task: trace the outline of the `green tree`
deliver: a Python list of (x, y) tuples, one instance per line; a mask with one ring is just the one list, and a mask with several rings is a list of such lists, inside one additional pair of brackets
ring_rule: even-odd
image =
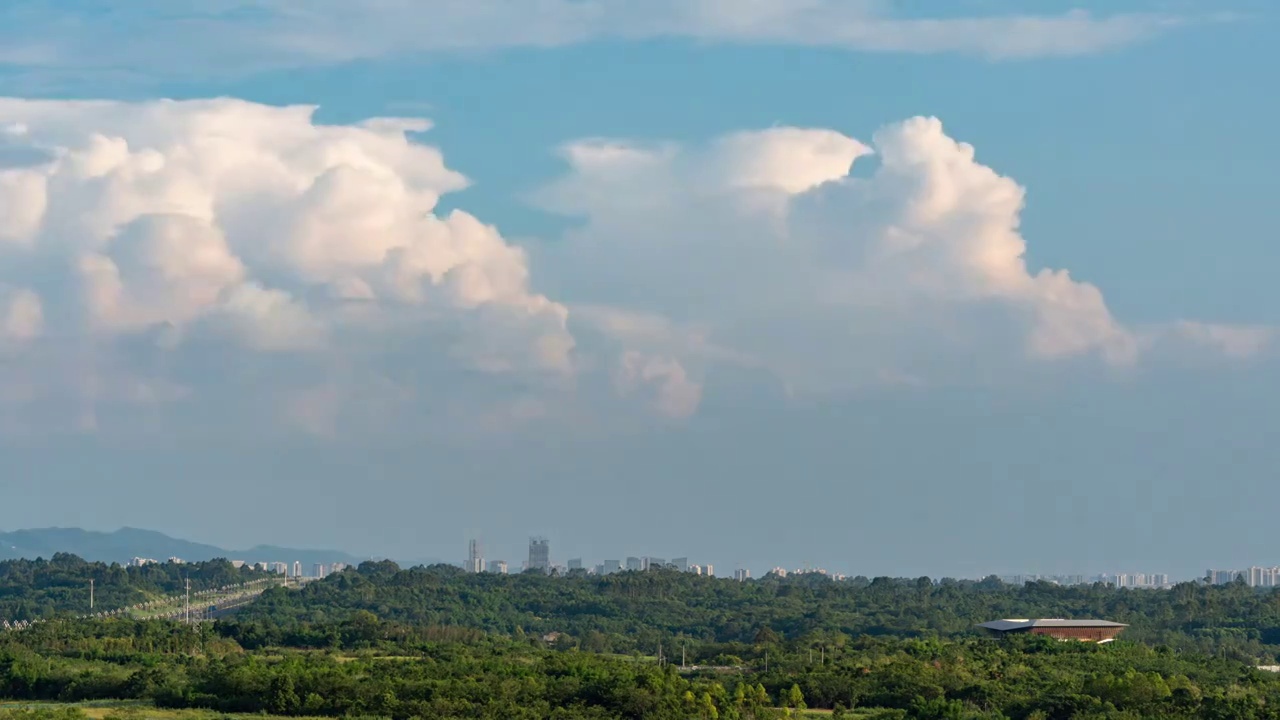
[(299, 711), (301, 703), (296, 691), (292, 674), (284, 671), (273, 676), (270, 683), (268, 706), (271, 712), (278, 715), (293, 715)]
[(796, 714), (806, 709), (805, 698), (803, 693), (798, 684), (793, 684), (787, 694), (787, 706)]
[(772, 629), (767, 626), (762, 626), (755, 635), (754, 640), (755, 645), (774, 644), (779, 642), (780, 638)]
[(710, 692), (704, 691), (699, 700), (699, 716), (705, 720), (718, 720), (720, 714), (715, 702)]

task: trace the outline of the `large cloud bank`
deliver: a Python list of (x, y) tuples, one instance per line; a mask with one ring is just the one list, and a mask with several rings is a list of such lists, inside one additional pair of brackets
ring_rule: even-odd
[[(482, 372), (564, 376), (572, 371), (565, 308), (530, 289), (525, 254), (490, 227), (464, 212), (432, 214), (440, 194), (465, 187), (466, 179), (446, 167), (438, 150), (409, 141), (407, 132), (427, 130), (425, 122), (383, 119), (352, 126), (318, 126), (309, 107), (276, 108), (236, 101), (123, 103), (0, 101), (6, 167), (0, 171), (0, 250), (3, 254), (0, 341), (13, 352), (78, 357), (68, 369), (75, 377), (47, 376), (50, 390), (112, 367), (128, 376), (95, 383), (94, 395), (114, 394), (133, 383), (149, 398), (157, 385), (171, 385), (178, 370), (160, 356), (203, 344), (236, 349), (237, 355), (348, 356), (369, 364), (387, 353), (384, 342), (413, 338), (459, 367)], [(170, 377), (141, 374), (145, 363), (169, 365)]]
[[(435, 213), (439, 197), (468, 183), (413, 134), (429, 129), (422, 120), (383, 119), (333, 127), (315, 123), (310, 107), (271, 107), (233, 100), (131, 103), (0, 100), (0, 405), (9, 431), (43, 420), (99, 428), (105, 415), (159, 423), (178, 407), (201, 417), (272, 418), (324, 433), (357, 422), (374, 429), (392, 421), (505, 427), (511, 422), (645, 409), (665, 418), (696, 414), (707, 375), (718, 367), (752, 368), (798, 389), (819, 393), (883, 382), (927, 383), (1084, 361), (1130, 369), (1151, 353), (1200, 349), (1212, 357), (1251, 358), (1269, 348), (1270, 330), (1180, 321), (1161, 328), (1129, 328), (1112, 316), (1099, 290), (1061, 270), (1030, 270), (1018, 226), (1024, 190), (976, 160), (974, 149), (947, 136), (937, 119), (917, 118), (886, 127), (867, 145), (834, 131), (790, 128), (730, 134), (702, 149), (589, 140), (564, 147), (568, 172), (536, 195), (543, 207), (586, 220), (563, 241), (522, 248), (467, 212)], [(874, 171), (850, 175), (855, 165), (875, 161)]]
[[(678, 354), (691, 378), (709, 364), (752, 364), (776, 371), (793, 389), (825, 392), (887, 382), (972, 382), (981, 375), (998, 380), (1014, 372), (1086, 367), (1122, 375), (1153, 354), (1243, 359), (1265, 352), (1273, 336), (1271, 329), (1184, 322), (1131, 328), (1113, 317), (1099, 288), (1072, 277), (1067, 270), (1029, 268), (1019, 226), (1025, 189), (977, 160), (974, 148), (947, 135), (940, 120), (920, 117), (885, 127), (867, 145), (831, 130), (788, 128), (730, 134), (701, 149), (595, 140), (572, 143), (562, 150), (570, 172), (543, 190), (537, 199), (548, 209), (585, 219), (585, 224), (540, 260), (557, 287), (576, 288), (575, 302), (590, 304), (595, 325), (622, 343)], [(629, 312), (640, 306), (662, 318), (662, 325)], [(873, 164), (869, 173), (854, 173), (861, 164)], [(590, 275), (590, 285), (573, 279)]]

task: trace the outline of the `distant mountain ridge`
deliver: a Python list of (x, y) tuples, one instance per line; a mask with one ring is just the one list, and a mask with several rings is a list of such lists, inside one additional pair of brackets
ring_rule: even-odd
[(302, 562), (304, 573), (310, 573), (315, 563), (330, 565), (335, 562), (357, 564), (367, 559), (336, 550), (310, 550), (261, 545), (244, 550), (230, 550), (171, 537), (160, 532), (126, 527), (110, 532), (90, 531), (78, 528), (42, 528), (0, 532), (0, 560), (48, 558), (59, 552), (70, 553), (89, 561), (126, 563), (136, 556), (163, 562), (172, 556), (187, 561), (197, 561), (221, 558), (251, 562)]

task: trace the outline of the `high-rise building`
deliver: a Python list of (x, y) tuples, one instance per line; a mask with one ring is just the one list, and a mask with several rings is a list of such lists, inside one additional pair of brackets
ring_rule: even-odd
[(660, 569), (666, 566), (666, 560), (662, 558), (646, 557), (644, 560), (644, 570), (653, 569)]
[(641, 559), (636, 557), (628, 557), (626, 560), (626, 571), (639, 571), (644, 569), (644, 565)]
[(326, 566), (321, 563), (315, 563), (313, 567), (313, 572), (312, 577), (317, 578), (324, 578), (326, 575)]
[(302, 577), (302, 565), (300, 561), (295, 561), (293, 564), (293, 577), (298, 578)]
[(567, 561), (567, 569), (571, 572), (575, 570), (583, 570), (583, 560), (580, 558), (574, 558)]
[(708, 563), (703, 568), (703, 575), (710, 577), (714, 577), (714, 568), (712, 564)]
[(601, 566), (601, 574), (609, 574), (621, 571), (621, 563), (617, 560), (605, 560)]
[(1212, 584), (1220, 585), (1234, 583), (1238, 578), (1249, 583), (1251, 573), (1248, 571), (1226, 570), (1208, 570), (1206, 576), (1206, 580)]
[(688, 557), (674, 558), (671, 563), (676, 570), (684, 572), (684, 571), (688, 571), (689, 567)]
[(472, 539), (469, 543), (468, 559), (464, 569), (470, 573), (480, 573), (484, 572), (485, 566), (481, 546), (478, 540)]
[(747, 580), (751, 578), (751, 573), (749, 569), (736, 569), (733, 576), (734, 580), (739, 582)]
[(1246, 580), (1249, 587), (1272, 587), (1275, 583), (1275, 574), (1274, 569), (1255, 566), (1249, 568)]
[(501, 574), (503, 575), (508, 574), (508, 564), (504, 561), (497, 560), (493, 561), (489, 561), (487, 565), (488, 572), (494, 574)]
[(1258, 567), (1256, 566), (1244, 571), (1239, 571), (1235, 573), (1236, 577), (1241, 577), (1251, 587), (1265, 587), (1267, 588), (1280, 586), (1280, 567)]
[(287, 576), (288, 572), (288, 565), (283, 562), (273, 562), (271, 568), (272, 566), (272, 571), (278, 574)]
[(528, 569), (540, 571), (544, 573), (549, 573), (551, 569), (549, 546), (549, 541), (545, 538), (539, 537), (535, 537), (530, 540), (529, 546)]
[[(1161, 573), (1117, 573), (1113, 575), (1104, 574), (1098, 577), (1103, 582), (1113, 585), (1118, 588), (1160, 588), (1168, 586), (1168, 575)], [(1249, 571), (1244, 572), (1247, 580), (1249, 576)]]

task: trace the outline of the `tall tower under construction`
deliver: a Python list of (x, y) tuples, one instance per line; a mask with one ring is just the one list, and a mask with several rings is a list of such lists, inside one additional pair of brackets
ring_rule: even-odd
[(540, 537), (535, 537), (530, 539), (528, 559), (528, 569), (535, 570), (545, 573), (549, 573), (551, 569), (549, 547), (549, 542), (546, 538)]
[(485, 564), (480, 544), (478, 540), (472, 539), (469, 543), (468, 561), (466, 567), (467, 572), (474, 573), (480, 573), (484, 572)]

